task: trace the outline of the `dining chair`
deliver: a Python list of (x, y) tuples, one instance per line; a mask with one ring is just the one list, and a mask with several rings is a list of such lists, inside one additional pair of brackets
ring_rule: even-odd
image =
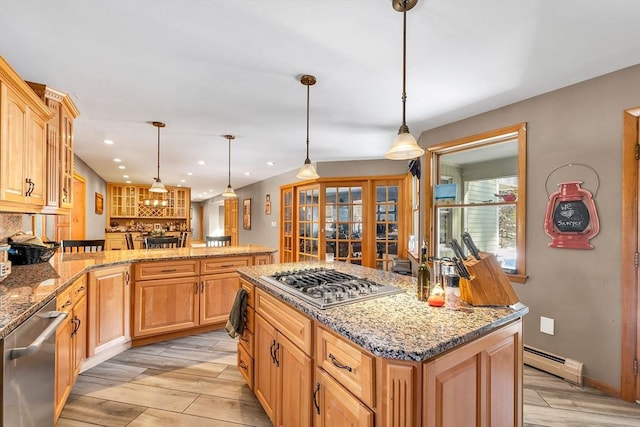
[(144, 241), (146, 249), (167, 248), (177, 248), (179, 244), (179, 237), (146, 237)]
[(180, 234), (179, 238), (179, 242), (178, 247), (186, 247), (188, 239), (189, 232), (187, 231), (182, 231)]
[(231, 244), (231, 236), (206, 236), (205, 238), (207, 247), (215, 247), (230, 246)]
[(125, 236), (126, 248), (129, 250), (135, 249), (132, 233), (125, 233), (124, 238)]
[(96, 252), (104, 250), (105, 240), (103, 239), (96, 239), (94, 240), (62, 240), (61, 242), (62, 252)]

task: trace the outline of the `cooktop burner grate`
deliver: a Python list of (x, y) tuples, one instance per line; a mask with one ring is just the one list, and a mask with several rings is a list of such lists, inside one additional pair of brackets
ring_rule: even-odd
[(319, 267), (314, 268), (279, 272), (270, 276), (262, 276), (261, 278), (283, 290), (302, 299), (318, 308), (323, 309), (399, 293), (404, 292), (403, 289), (390, 285), (377, 283), (369, 279), (358, 277), (331, 269)]

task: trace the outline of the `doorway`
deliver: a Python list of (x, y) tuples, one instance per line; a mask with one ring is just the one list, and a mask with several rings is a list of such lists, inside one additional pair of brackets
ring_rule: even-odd
[(624, 111), (623, 124), (622, 193), (622, 236), (635, 236), (628, 239), (622, 238), (622, 257), (621, 273), (622, 295), (622, 323), (621, 398), (627, 401), (640, 403), (640, 382), (637, 377), (638, 367), (638, 356), (640, 352), (640, 318), (639, 314), (640, 300), (640, 281), (638, 265), (640, 233), (639, 225), (640, 199), (640, 152), (636, 150), (640, 143), (640, 107)]
[(70, 215), (71, 225), (70, 235), (72, 240), (81, 240), (85, 239), (86, 227), (86, 179), (76, 173), (73, 174), (72, 192), (73, 202)]

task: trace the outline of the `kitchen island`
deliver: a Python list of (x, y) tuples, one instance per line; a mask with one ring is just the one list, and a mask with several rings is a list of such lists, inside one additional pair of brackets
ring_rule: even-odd
[[(240, 268), (241, 284), (249, 293), (249, 307), (246, 332), (241, 336), (239, 350), (239, 367), (274, 425), (336, 425), (405, 426), (460, 425), (522, 425), (522, 318), (529, 310), (522, 303), (512, 307), (463, 307), (457, 311), (429, 306), (415, 298), (415, 279), (382, 271), (337, 262), (281, 264)], [(318, 268), (330, 268), (356, 276), (402, 288), (405, 292), (326, 309), (318, 309), (263, 278), (285, 270)]]

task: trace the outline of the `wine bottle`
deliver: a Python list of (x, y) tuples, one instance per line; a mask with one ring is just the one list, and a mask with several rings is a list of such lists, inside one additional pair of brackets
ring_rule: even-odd
[(426, 243), (424, 243), (421, 252), (421, 259), (418, 271), (417, 286), (417, 299), (421, 301), (427, 301), (430, 294), (431, 288), (431, 270), (428, 263), (428, 249)]

